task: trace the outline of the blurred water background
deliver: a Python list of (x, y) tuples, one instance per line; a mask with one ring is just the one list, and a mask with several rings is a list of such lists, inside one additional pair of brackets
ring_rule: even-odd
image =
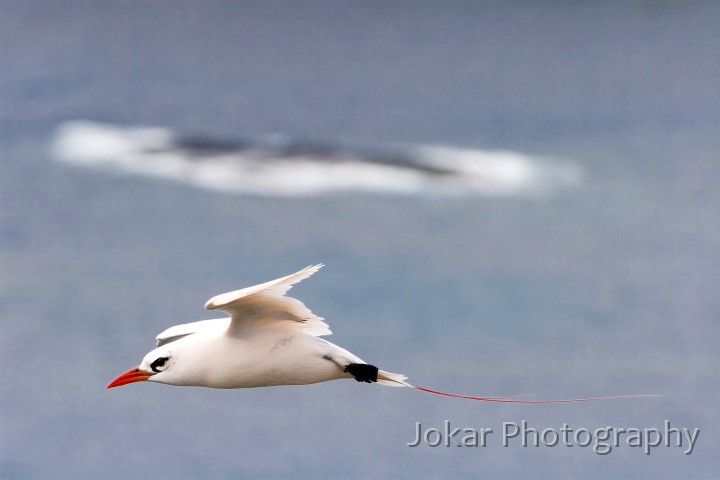
[[(711, 478), (717, 475), (719, 339), (720, 141), (720, 5), (713, 2), (409, 2), (249, 1), (175, 2), (2, 1), (0, 12), (0, 477), (9, 479), (246, 478)], [(545, 198), (478, 196), (404, 196), (352, 192), (296, 198), (224, 194), (138, 176), (123, 176), (54, 162), (49, 148), (58, 126), (75, 118), (122, 125), (160, 125), (180, 132), (230, 139), (276, 134), (357, 145), (417, 144), (479, 149), (505, 149), (573, 161), (584, 172), (582, 185)], [(337, 382), (312, 386), (223, 391), (141, 384), (107, 391), (103, 387), (152, 348), (154, 335), (171, 325), (210, 317), (201, 308), (210, 296), (275, 278), (317, 261), (328, 266), (292, 292), (331, 324), (333, 341), (387, 370), (407, 374), (416, 384), (459, 393), (488, 395), (534, 393), (540, 398), (630, 393), (661, 393), (663, 398), (570, 405), (497, 405), (438, 397), (411, 390)], [(676, 426), (702, 429), (694, 452), (658, 447), (649, 455), (624, 445), (601, 457), (588, 448), (502, 446), (496, 436), (483, 448), (408, 448), (416, 423), (499, 429), (500, 424), (524, 420), (536, 428), (662, 427), (666, 419)]]

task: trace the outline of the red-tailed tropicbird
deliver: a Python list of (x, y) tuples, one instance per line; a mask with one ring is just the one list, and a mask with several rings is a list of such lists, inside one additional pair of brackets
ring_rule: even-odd
[(324, 265), (318, 264), (284, 277), (261, 284), (215, 296), (205, 304), (207, 310), (219, 310), (230, 314), (229, 318), (213, 319), (173, 326), (156, 336), (157, 347), (146, 355), (140, 364), (117, 377), (106, 388), (111, 388), (141, 381), (149, 381), (180, 386), (197, 386), (215, 388), (242, 388), (310, 384), (351, 377), (359, 382), (378, 383), (390, 386), (409, 387), (431, 393), (452, 397), (494, 402), (525, 403), (560, 403), (651, 395), (628, 395), (555, 400), (530, 400), (513, 397), (478, 397), (445, 393), (409, 384), (404, 375), (387, 372), (367, 363), (352, 353), (319, 337), (332, 333), (322, 318), (315, 315), (300, 301), (285, 295), (295, 284), (317, 272)]

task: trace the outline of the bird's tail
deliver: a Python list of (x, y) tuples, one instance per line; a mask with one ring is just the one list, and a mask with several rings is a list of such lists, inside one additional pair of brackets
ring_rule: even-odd
[(566, 399), (532, 400), (521, 398), (531, 396), (529, 395), (514, 395), (498, 397), (482, 397), (462, 395), (455, 394), (433, 390), (411, 384), (406, 381), (407, 377), (403, 375), (378, 370), (377, 377), (377, 382), (384, 385), (398, 387), (409, 387), (429, 393), (450, 397), (489, 402), (512, 403), (537, 404), (546, 403), (569, 403), (599, 400), (630, 398), (657, 397), (661, 395), (649, 394), (642, 394), (620, 395), (593, 397)]
[(397, 387), (413, 387), (405, 381), (407, 378), (406, 376), (399, 374), (378, 370), (377, 378), (377, 382), (383, 385)]

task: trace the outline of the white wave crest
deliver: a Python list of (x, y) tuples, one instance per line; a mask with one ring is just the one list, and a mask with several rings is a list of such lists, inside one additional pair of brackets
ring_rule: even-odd
[(87, 121), (72, 121), (59, 125), (52, 143), (52, 154), (57, 160), (81, 166), (173, 180), (194, 186), (226, 193), (277, 196), (305, 196), (347, 191), (359, 191), (398, 194), (474, 194), (500, 196), (544, 196), (566, 188), (578, 186), (583, 174), (578, 166), (569, 162), (541, 158), (510, 151), (492, 151), (434, 146), (408, 146), (381, 152), (289, 141), (276, 137), (271, 140), (252, 142), (230, 142), (180, 137), (169, 129), (153, 127), (123, 127)]

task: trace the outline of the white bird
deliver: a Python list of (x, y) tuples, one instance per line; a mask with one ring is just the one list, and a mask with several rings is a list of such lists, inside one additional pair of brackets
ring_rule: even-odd
[(518, 403), (561, 403), (657, 395), (626, 395), (554, 400), (520, 400), (516, 396), (482, 397), (451, 394), (408, 384), (404, 375), (387, 372), (367, 363), (352, 353), (319, 337), (332, 334), (323, 318), (316, 316), (299, 300), (285, 296), (293, 285), (317, 272), (324, 265), (318, 264), (284, 277), (261, 284), (215, 296), (205, 304), (207, 310), (219, 310), (230, 314), (229, 318), (206, 320), (174, 326), (156, 336), (157, 347), (146, 355), (140, 365), (124, 372), (106, 386), (111, 388), (141, 381), (148, 381), (180, 386), (197, 386), (215, 388), (243, 388), (310, 384), (351, 377), (359, 382), (376, 383), (391, 386), (409, 387), (435, 394), (480, 401)]
[(265, 283), (215, 296), (206, 303), (206, 309), (225, 311), (231, 318), (205, 320), (172, 327), (157, 335), (157, 347), (146, 355), (140, 365), (120, 375), (106, 387), (110, 388), (140, 381), (149, 381), (174, 385), (219, 388), (241, 388), (309, 384), (350, 377), (363, 382), (377, 382), (385, 385), (408, 386), (405, 376), (383, 371), (369, 364), (350, 352), (319, 337), (332, 334), (323, 318), (316, 316), (299, 300), (284, 295), (295, 284), (317, 272), (323, 265), (308, 266), (296, 273)]

